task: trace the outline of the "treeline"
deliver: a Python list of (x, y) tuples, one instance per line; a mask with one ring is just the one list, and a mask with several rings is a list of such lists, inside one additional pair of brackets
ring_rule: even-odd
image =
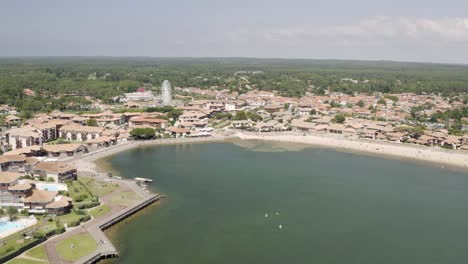
[[(228, 58), (230, 59), (152, 58), (62, 57), (64, 58), (0, 58), (0, 104), (9, 104), (17, 107), (23, 111), (49, 111), (54, 109), (67, 110), (85, 110), (90, 103), (87, 96), (111, 103), (115, 97), (134, 90), (138, 87), (147, 84), (152, 84), (157, 93), (163, 80), (171, 80), (172, 86), (226, 89), (243, 93), (251, 89), (279, 91), (284, 96), (298, 97), (310, 92), (316, 94), (324, 94), (326, 90), (351, 94), (355, 92), (380, 92), (388, 94), (408, 92), (417, 93), (440, 93), (446, 96), (468, 94), (468, 66), (456, 65), (387, 62), (303, 60), (259, 59)], [(27, 96), (22, 93), (25, 88), (35, 91), (35, 96)], [(342, 81), (343, 77), (359, 81), (358, 82)]]

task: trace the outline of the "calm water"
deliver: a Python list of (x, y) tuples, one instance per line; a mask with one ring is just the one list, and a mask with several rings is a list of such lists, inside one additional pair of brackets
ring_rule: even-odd
[(155, 179), (154, 188), (168, 196), (159, 207), (154, 207), (126, 224), (118, 226), (115, 241), (122, 254), (117, 263), (205, 264), (210, 263), (238, 264), (243, 263), (320, 263), (393, 264), (468, 263), (468, 174), (409, 162), (337, 152), (332, 150), (313, 148), (291, 151), (265, 151), (265, 144), (250, 144), (264, 151), (255, 151), (229, 143), (211, 143), (161, 146), (136, 149), (112, 157), (109, 162), (121, 175), (129, 177), (150, 177)]

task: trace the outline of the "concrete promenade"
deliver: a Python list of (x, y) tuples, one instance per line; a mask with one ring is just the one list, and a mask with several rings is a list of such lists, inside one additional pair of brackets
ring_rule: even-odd
[(118, 252), (104, 233), (103, 230), (104, 230), (121, 221), (156, 201), (159, 200), (159, 195), (155, 194), (150, 194), (141, 189), (134, 181), (122, 180), (135, 192), (139, 194), (142, 198), (142, 199), (131, 206), (126, 208), (100, 220), (92, 221), (88, 224), (84, 224), (83, 227), (98, 243), (98, 249), (87, 256), (84, 257), (74, 263), (78, 264), (91, 263), (95, 263), (101, 259), (117, 257), (118, 256)]

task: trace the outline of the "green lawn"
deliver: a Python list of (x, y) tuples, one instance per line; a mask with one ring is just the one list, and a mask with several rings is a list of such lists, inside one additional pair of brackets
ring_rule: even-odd
[[(68, 189), (69, 195), (73, 200), (73, 202), (90, 202), (92, 201), (93, 194), (89, 192), (86, 189), (79, 181), (75, 181), (68, 183)], [(78, 198), (80, 198), (81, 196), (82, 201), (79, 201)]]
[(80, 177), (79, 180), (80, 181), (93, 193), (93, 195), (101, 197), (106, 195), (110, 193), (118, 188), (118, 185), (115, 183), (104, 181), (97, 180), (92, 178), (84, 177)]
[(59, 219), (60, 223), (69, 225), (72, 222), (80, 221), (81, 218), (86, 217), (86, 215), (79, 215), (73, 211), (67, 214), (56, 217)]
[(129, 206), (133, 204), (139, 200), (139, 198), (137, 194), (131, 191), (123, 191), (125, 192), (116, 193), (111, 196), (111, 200), (113, 204), (118, 205), (125, 206)]
[(57, 224), (54, 222), (48, 222), (48, 223), (42, 226), (39, 230), (45, 233), (46, 233), (57, 228)]
[(98, 218), (104, 215), (105, 215), (110, 212), (110, 208), (106, 205), (102, 205), (98, 207), (93, 209), (90, 211), (91, 215), (95, 218)]
[(43, 261), (38, 261), (17, 257), (12, 260), (6, 263), (9, 264), (44, 264), (49, 262)]
[(39, 259), (48, 260), (47, 255), (45, 249), (46, 248), (42, 245), (40, 245), (26, 252), (25, 254), (30, 257)]
[(98, 246), (96, 241), (88, 234), (79, 234), (71, 237), (58, 243), (56, 247), (57, 252), (60, 257), (64, 260), (69, 261), (75, 261), (91, 253), (96, 250)]

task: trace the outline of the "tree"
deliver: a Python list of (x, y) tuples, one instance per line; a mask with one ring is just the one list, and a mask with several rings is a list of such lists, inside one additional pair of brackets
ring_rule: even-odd
[(386, 103), (385, 99), (381, 98), (380, 98), (377, 103), (379, 104), (386, 105)]
[(247, 118), (255, 122), (263, 120), (263, 117), (256, 113), (252, 112), (247, 112), (246, 115), (247, 113)]
[(365, 104), (362, 100), (359, 100), (359, 101), (356, 105), (362, 108), (363, 106), (364, 108)]
[(245, 111), (238, 111), (235, 116), (234, 119), (235, 120), (246, 120), (247, 118), (247, 113), (246, 115)]
[(151, 128), (135, 128), (130, 131), (130, 135), (134, 138), (138, 140), (144, 140), (151, 139), (155, 138), (155, 129)]
[(345, 116), (341, 114), (337, 114), (333, 119), (334, 122), (337, 123), (345, 123), (343, 122), (347, 119), (346, 118)]
[(172, 120), (177, 120), (178, 117), (183, 114), (183, 110), (178, 109), (174, 109), (172, 110), (167, 113), (168, 118), (172, 118)]
[(13, 207), (8, 207), (7, 210), (7, 214), (10, 220), (11, 221), (15, 220), (18, 214), (19, 213), (17, 208)]
[(97, 121), (95, 120), (97, 119), (91, 118), (87, 120), (86, 123), (87, 126), (97, 127), (98, 125)]
[(309, 113), (309, 115), (316, 115), (317, 113), (315, 109), (312, 109)]

